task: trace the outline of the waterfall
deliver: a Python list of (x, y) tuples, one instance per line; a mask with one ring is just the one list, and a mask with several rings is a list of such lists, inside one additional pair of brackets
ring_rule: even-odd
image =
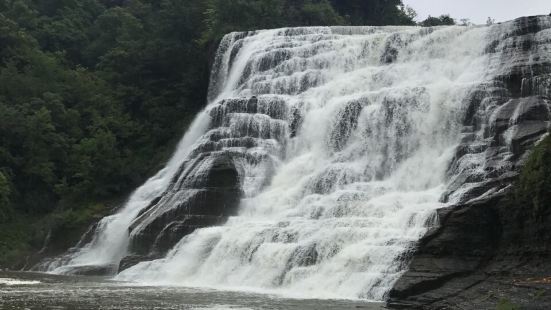
[[(405, 270), (416, 243), (432, 226), (439, 225), (435, 210), (448, 205), (465, 201), (488, 191), (477, 178), (489, 177), (484, 152), (492, 143), (489, 138), (501, 108), (480, 99), (499, 93), (496, 81), (511, 69), (502, 65), (507, 51), (517, 47), (514, 40), (516, 25), (511, 22), (490, 27), (321, 27), (291, 28), (227, 34), (222, 40), (214, 63), (209, 92), (209, 104), (193, 124), (165, 169), (149, 180), (133, 194), (120, 212), (101, 221), (91, 242), (48, 264), (49, 272), (60, 273), (85, 265), (122, 265), (126, 256), (136, 255), (141, 262), (122, 269), (115, 279), (162, 285), (174, 285), (268, 292), (303, 298), (358, 298), (382, 301)], [(458, 152), (458, 146), (464, 144), (468, 135), (471, 148)], [(512, 142), (512, 137), (503, 148), (504, 159)], [(466, 120), (476, 117), (475, 125)]]
[(222, 42), (211, 84), (211, 112), (218, 125), (209, 132), (231, 131), (228, 135), (235, 138), (250, 137), (260, 141), (250, 148), (227, 146), (235, 152), (267, 152), (271, 165), (256, 161), (242, 165), (240, 176), (244, 193), (238, 215), (231, 217), (225, 225), (200, 229), (185, 237), (162, 259), (141, 263), (121, 273), (117, 278), (149, 283), (214, 287), (268, 291), (303, 297), (328, 298), (360, 298), (382, 300), (406, 267), (408, 252), (431, 225), (435, 225), (435, 210), (444, 205), (439, 200), (446, 187), (446, 171), (459, 141), (469, 91), (486, 79), (489, 58), (483, 53), (487, 28), (450, 27), (430, 29), (405, 27), (336, 27), (281, 29), (227, 35)]

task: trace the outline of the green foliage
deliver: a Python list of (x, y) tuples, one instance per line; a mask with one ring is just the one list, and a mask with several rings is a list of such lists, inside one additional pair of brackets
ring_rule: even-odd
[(225, 34), (234, 31), (243, 31), (270, 28), (300, 26), (319, 26), (344, 24), (345, 20), (336, 12), (331, 4), (328, 0), (208, 0), (205, 12), (206, 31), (203, 36), (203, 41), (215, 40), (220, 38)]
[(498, 303), (496, 307), (496, 310), (520, 310), (520, 307), (510, 302), (509, 300), (505, 299), (501, 299)]
[(543, 289), (538, 289), (540, 290), (537, 290), (534, 294), (535, 299), (540, 299), (544, 298), (547, 294), (547, 290)]
[(302, 6), (298, 7), (297, 11), (300, 12), (299, 18), (304, 21), (304, 25), (321, 26), (329, 25), (342, 24), (344, 20), (333, 8), (330, 3), (326, 0), (316, 2), (310, 1), (303, 1)]
[(92, 223), (98, 220), (109, 213), (109, 209), (104, 204), (98, 203), (92, 204), (83, 204), (76, 208), (67, 208), (63, 210), (58, 210), (45, 216), (36, 216), (20, 214), (15, 214), (9, 222), (0, 222), (0, 266), (18, 269), (22, 268), (26, 264), (33, 261), (22, 260), (26, 257), (28, 258), (33, 254), (42, 249), (48, 239), (48, 250), (50, 254), (61, 254), (68, 248), (76, 244)]
[(10, 218), (12, 211), (11, 213), (10, 199), (11, 191), (11, 187), (8, 180), (0, 170), (0, 222), (6, 221)]
[(20, 260), (30, 254), (31, 245), (30, 247), (32, 225), (22, 217), (20, 216), (9, 222), (0, 223), (0, 231), (2, 232), (0, 235), (0, 266), (5, 267), (10, 267), (15, 264)]
[(515, 199), (518, 204), (529, 206), (533, 217), (537, 219), (540, 218), (549, 211), (549, 201), (551, 201), (551, 161), (548, 160), (551, 158), (551, 136), (547, 136), (533, 150), (521, 173), (515, 193)]
[[(63, 183), (72, 186), (67, 196), (88, 197), (90, 192), (96, 194), (116, 181), (129, 181), (130, 176), (124, 175), (112, 180), (107, 173), (98, 175), (98, 170), (86, 171), (72, 165), (71, 162), (84, 162), (89, 158), (82, 156), (80, 145), (91, 140), (105, 139), (101, 132), (107, 132), (122, 138), (131, 135), (131, 121), (125, 114), (107, 83), (92, 73), (79, 67), (74, 69), (68, 68), (54, 55), (42, 52), (34, 41), (26, 39), (21, 30), (14, 28), (12, 37), (19, 39), (12, 45), (20, 47), (13, 50), (12, 54), (4, 57), (4, 66), (0, 67), (0, 166), (10, 177), (16, 189), (16, 199), (20, 209), (42, 212), (52, 210), (59, 199), (65, 197), (55, 189)], [(115, 158), (127, 152), (125, 147), (112, 142), (111, 144), (94, 150), (94, 156)], [(92, 185), (83, 188), (79, 178), (83, 178)], [(132, 160), (128, 160), (123, 166), (133, 166)], [(94, 162), (100, 164), (105, 164), (105, 160)], [(108, 178), (111, 182), (103, 184)], [(99, 184), (100, 190), (94, 192)], [(114, 159), (110, 164), (116, 164)]]
[(344, 17), (347, 22), (352, 25), (414, 25), (413, 19), (417, 15), (413, 9), (404, 6), (401, 0), (331, 0), (331, 2), (339, 14)]
[(451, 15), (442, 15), (439, 17), (434, 17), (430, 16), (419, 24), (422, 26), (427, 27), (439, 26), (454, 25), (456, 24), (456, 23), (455, 19), (451, 17), (449, 16)]
[(75, 245), (93, 222), (97, 221), (109, 213), (109, 209), (103, 203), (94, 203), (92, 204), (88, 204), (84, 207), (73, 209), (68, 209), (54, 212), (44, 219), (39, 222), (39, 230), (35, 229), (33, 233), (36, 239), (41, 239), (36, 236), (39, 231), (47, 229), (50, 235), (49, 241), (50, 245), (54, 250), (58, 249), (63, 250)]

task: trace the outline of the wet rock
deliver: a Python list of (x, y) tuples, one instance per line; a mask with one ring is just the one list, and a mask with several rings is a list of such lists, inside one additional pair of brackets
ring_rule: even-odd
[(551, 296), (537, 299), (525, 296), (535, 296), (537, 292), (551, 292), (551, 286), (546, 286), (535, 280), (551, 273), (551, 211), (536, 216), (529, 206), (513, 204), (510, 195), (519, 170), (534, 145), (548, 132), (551, 119), (549, 94), (551, 90), (548, 80), (551, 73), (550, 63), (541, 57), (541, 51), (547, 43), (537, 39), (537, 33), (551, 27), (551, 19), (539, 17), (528, 17), (515, 20), (514, 30), (503, 34), (500, 42), (491, 42), (486, 51), (492, 54), (500, 45), (505, 55), (501, 67), (505, 70), (497, 79), (472, 93), (464, 122), (463, 138), (448, 171), (449, 175), (454, 176), (442, 201), (457, 201), (454, 206), (439, 210), (440, 227), (431, 230), (419, 243), (413, 252), (408, 271), (396, 283), (389, 296), (389, 306), (396, 308), (441, 309), (494, 309), (500, 298), (512, 300), (524, 309), (549, 309), (551, 305)]
[(118, 267), (117, 265), (113, 265), (96, 265), (78, 266), (72, 267), (70, 271), (66, 272), (66, 274), (76, 275), (89, 276), (108, 276), (116, 274)]
[(160, 258), (159, 256), (152, 256), (132, 255), (128, 255), (121, 260), (118, 267), (118, 271), (119, 273), (127, 269), (136, 265), (141, 262), (151, 261), (152, 260)]
[(358, 122), (359, 117), (365, 103), (358, 101), (352, 101), (354, 102), (347, 103), (341, 111), (339, 111), (334, 122), (332, 130), (330, 136), (329, 140), (329, 144), (334, 150), (339, 151), (343, 149), (346, 145), (353, 131), (357, 128)]
[(494, 204), (497, 198), (493, 198), (488, 200), (476, 202), (471, 204), (451, 207), (438, 210), (441, 227), (431, 231), (420, 241), (416, 252), (407, 272), (396, 284), (390, 294), (391, 300), (407, 298), (431, 291), (440, 287), (449, 279), (466, 275), (474, 271), (482, 265), (487, 259), (491, 257), (498, 243), (501, 229), (498, 217), (494, 210), (483, 207), (488, 204)]
[(130, 249), (131, 253), (144, 256), (151, 255), (157, 256), (165, 253), (183, 237), (198, 228), (222, 224), (228, 216), (235, 214), (241, 195), (240, 183), (238, 171), (233, 162), (231, 154), (227, 153), (210, 154), (208, 158), (204, 158), (183, 177), (176, 181), (156, 204), (138, 217), (132, 224), (130, 228), (131, 240)]
[[(408, 270), (395, 285), (389, 296), (389, 307), (394, 308), (446, 309), (494, 309), (500, 299), (508, 299), (520, 305), (522, 309), (548, 309), (551, 305), (551, 286), (543, 281), (551, 272), (551, 208), (537, 215), (528, 207), (514, 203), (509, 197), (509, 191), (505, 190), (495, 195), (466, 204), (439, 210), (441, 226), (428, 233), (419, 243)], [(541, 298), (528, 297), (535, 296), (538, 291)]]
[(304, 120), (300, 110), (296, 108), (294, 108), (292, 114), (292, 119), (290, 125), (290, 137), (292, 138), (297, 136), (298, 134), (299, 128), (301, 127)]
[(516, 20), (512, 31), (507, 30), (500, 41), (488, 43), (487, 53), (495, 53), (499, 47), (504, 56), (499, 65), (501, 72), (494, 80), (482, 85), (472, 92), (468, 101), (461, 142), (449, 167), (450, 185), (441, 199), (444, 202), (464, 203), (480, 194), (503, 187), (500, 179), (517, 170), (522, 164), (527, 153), (542, 136), (548, 132), (551, 122), (551, 102), (548, 96), (551, 84), (547, 82), (551, 73), (551, 59), (541, 56), (548, 43), (544, 40), (537, 39), (539, 32), (548, 31), (551, 25), (544, 17), (524, 17)]
[(226, 222), (227, 216), (190, 215), (185, 217), (181, 220), (173, 221), (166, 225), (164, 229), (160, 232), (155, 241), (153, 247), (153, 251), (156, 253), (165, 253), (173, 247), (182, 237), (191, 233), (198, 228), (220, 225)]
[[(244, 172), (243, 165), (254, 165), (262, 168), (267, 177), (272, 173), (273, 163), (267, 152), (282, 152), (286, 138), (288, 125), (285, 120), (290, 112), (286, 102), (277, 97), (259, 97), (253, 96), (249, 98), (231, 98), (223, 100), (208, 111), (211, 118), (210, 129), (193, 149), (174, 177), (168, 189), (160, 196), (152, 201), (149, 206), (143, 209), (129, 227), (130, 241), (129, 248), (130, 256), (120, 263), (121, 271), (141, 261), (161, 257), (185, 236), (200, 228), (223, 224), (229, 216), (235, 215), (243, 192)], [(265, 181), (257, 177), (258, 187), (265, 185)], [(265, 152), (247, 151), (262, 147)]]

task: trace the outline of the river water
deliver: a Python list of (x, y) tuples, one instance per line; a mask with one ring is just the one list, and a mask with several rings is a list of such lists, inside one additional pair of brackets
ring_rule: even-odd
[(112, 281), (108, 279), (99, 277), (59, 276), (36, 273), (8, 272), (0, 272), (0, 309), (58, 310), (65, 309), (200, 309), (204, 310), (247, 309), (305, 309), (360, 309), (373, 310), (384, 309), (381, 304), (350, 300), (289, 299), (271, 295), (262, 294), (179, 287), (137, 286), (129, 283)]

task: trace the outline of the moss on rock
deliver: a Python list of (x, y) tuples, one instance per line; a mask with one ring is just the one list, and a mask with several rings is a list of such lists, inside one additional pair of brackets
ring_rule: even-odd
[(532, 213), (530, 215), (537, 219), (545, 216), (551, 207), (550, 203), (551, 199), (551, 136), (548, 135), (535, 147), (521, 172), (514, 195), (514, 199), (517, 204), (527, 205)]

